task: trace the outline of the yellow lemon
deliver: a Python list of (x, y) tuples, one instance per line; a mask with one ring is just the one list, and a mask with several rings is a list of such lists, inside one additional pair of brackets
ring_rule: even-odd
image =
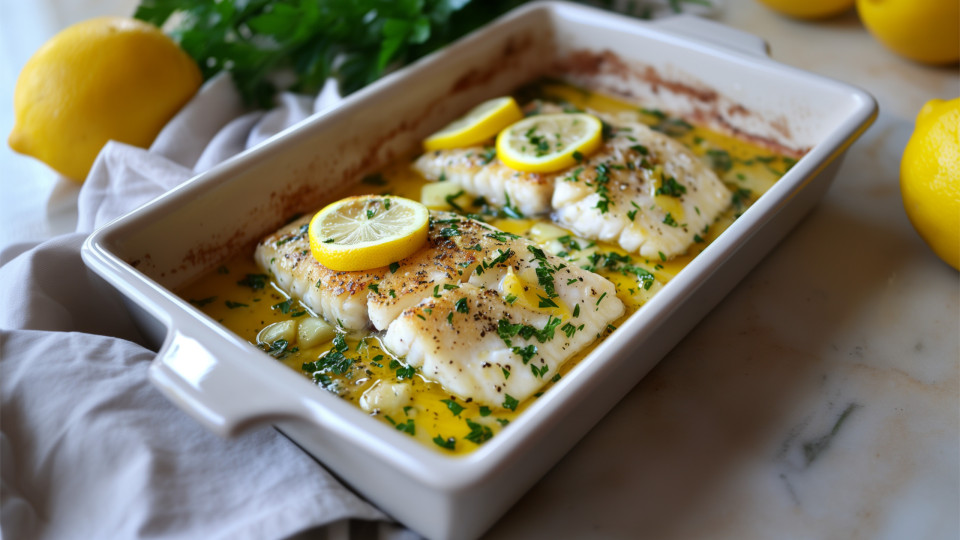
[(841, 14), (853, 7), (855, 0), (758, 0), (762, 3), (778, 12), (792, 17), (804, 19), (816, 19), (825, 18)]
[(429, 225), (429, 212), (423, 204), (405, 198), (380, 195), (364, 195), (346, 198), (328, 205), (312, 218), (308, 231), (311, 251), (316, 260), (328, 268), (337, 271), (354, 271), (383, 267), (413, 254), (426, 242)]
[(459, 118), (426, 139), (423, 144), (425, 150), (429, 151), (462, 147), (474, 145), (491, 138), (509, 125), (523, 118), (522, 110), (512, 97), (507, 96), (488, 100), (475, 107), (463, 116)]
[(875, 38), (888, 48), (898, 54), (915, 61), (930, 64), (944, 64), (957, 62), (960, 58), (960, 0), (857, 0), (857, 10), (864, 25)]
[(540, 173), (554, 172), (574, 165), (584, 157), (599, 148), (602, 143), (602, 123), (597, 117), (584, 113), (533, 115), (511, 125), (499, 133), (496, 142), (497, 156), (507, 166), (518, 171)]
[(107, 141), (111, 139), (146, 148), (166, 123), (196, 92), (202, 81), (201, 73), (192, 59), (156, 27), (138, 20), (120, 17), (102, 17), (79, 23), (64, 30), (52, 38), (32, 56), (19, 75), (14, 92), (15, 125), (7, 141), (13, 150), (37, 158), (65, 176), (79, 182), (84, 180), (96, 156)]
[(958, 130), (960, 126), (960, 97), (947, 101), (935, 99), (925, 104), (918, 115), (914, 132), (908, 142), (901, 159), (900, 178), (901, 192), (906, 213), (917, 232), (939, 257), (960, 271), (960, 142)]

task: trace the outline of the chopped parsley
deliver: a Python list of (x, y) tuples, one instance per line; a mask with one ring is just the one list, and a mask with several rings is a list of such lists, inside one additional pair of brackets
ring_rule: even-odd
[[(589, 258), (590, 264), (583, 267), (585, 269), (591, 271), (604, 270), (620, 272), (623, 275), (635, 275), (642, 285), (645, 290), (649, 290), (654, 281), (654, 275), (647, 270), (639, 266), (634, 265), (631, 257), (613, 252), (598, 252), (592, 253)], [(575, 308), (573, 314), (574, 317), (579, 316), (579, 303)]]
[(562, 322), (560, 318), (551, 316), (548, 321), (542, 329), (538, 329), (532, 326), (520, 323), (512, 324), (506, 319), (499, 319), (497, 331), (499, 336), (508, 346), (512, 345), (511, 338), (519, 336), (525, 339), (535, 338), (538, 342), (543, 343), (553, 339), (557, 326)]
[[(500, 242), (506, 242), (509, 240), (521, 238), (518, 235), (507, 232), (498, 231), (498, 232), (486, 234), (485, 236), (492, 238)], [(476, 246), (479, 247), (479, 244)]]
[(752, 195), (752, 190), (745, 188), (739, 188), (733, 193), (731, 201), (737, 210), (741, 210), (746, 204), (749, 200)]
[(656, 195), (663, 195), (678, 198), (683, 196), (687, 190), (685, 186), (677, 182), (675, 178), (671, 176), (672, 177), (665, 177), (661, 186), (655, 192)]
[(597, 174), (595, 179), (596, 191), (600, 199), (596, 203), (595, 208), (599, 209), (601, 214), (603, 214), (609, 211), (609, 206), (613, 203), (609, 197), (609, 190), (607, 185), (609, 182), (609, 168), (604, 164), (599, 164), (595, 168)]
[(268, 344), (265, 343), (260, 345), (260, 348), (272, 356), (277, 359), (282, 359), (297, 351), (297, 348), (288, 348), (289, 343), (286, 339), (280, 338)]
[(534, 255), (534, 259), (537, 263), (536, 273), (540, 287), (546, 292), (548, 298), (555, 298), (559, 296), (555, 291), (554, 273), (564, 267), (564, 265), (554, 266), (549, 263), (543, 250), (533, 245), (527, 245), (528, 250)]
[(446, 238), (461, 236), (458, 225), (455, 223), (450, 227), (442, 228), (439, 233), (441, 237)]
[(664, 116), (656, 125), (651, 126), (651, 128), (672, 137), (682, 137), (691, 131), (695, 127), (681, 118), (669, 118)]
[(488, 427), (470, 420), (466, 418), (466, 422), (471, 431), (464, 438), (478, 445), (490, 439), (493, 435), (492, 430)]
[(445, 200), (447, 204), (458, 212), (462, 212), (463, 208), (458, 205), (455, 200), (466, 193), (464, 190), (460, 190), (455, 193), (446, 195)]
[(520, 356), (524, 364), (526, 364), (535, 356), (537, 352), (537, 346), (530, 344), (523, 348), (517, 347), (511, 348), (512, 352)]
[(246, 274), (245, 277), (237, 282), (238, 285), (245, 286), (255, 290), (263, 289), (269, 280), (269, 276), (265, 274)]
[(458, 416), (459, 417), (464, 408), (452, 399), (445, 399), (440, 402), (444, 403), (454, 416)]
[(290, 312), (292, 304), (292, 299), (287, 299), (286, 301), (275, 304), (270, 307), (273, 309), (279, 309), (282, 314), (286, 314)]
[(396, 423), (396, 429), (403, 432), (407, 433), (410, 435), (415, 435), (415, 429), (414, 420), (410, 417), (406, 422), (402, 423)]
[(450, 450), (454, 450), (455, 448), (456, 439), (453, 437), (444, 438), (438, 435), (432, 439), (434, 443), (443, 448)]
[(552, 299), (543, 297), (538, 295), (539, 302), (538, 307), (541, 308), (558, 308), (559, 306)]
[(347, 373), (355, 360), (346, 357), (344, 353), (348, 352), (349, 348), (345, 340), (345, 333), (338, 331), (333, 340), (333, 347), (317, 360), (313, 362), (303, 363), (301, 367), (302, 371), (314, 374), (314, 378), (319, 381), (317, 374), (321, 372), (329, 371), (339, 375)]
[(518, 209), (512, 205), (509, 195), (505, 191), (504, 193), (506, 202), (503, 208), (503, 213), (508, 217), (515, 219), (524, 219), (524, 214)]
[(397, 380), (412, 379), (416, 372), (416, 368), (412, 366), (402, 366), (397, 368), (395, 372)]
[(492, 146), (488, 146), (484, 148), (484, 152), (481, 155), (482, 164), (486, 165), (495, 159), (497, 155), (496, 148)]
[(729, 153), (725, 150), (719, 149), (710, 149), (705, 152), (710, 161), (712, 168), (719, 171), (724, 172), (730, 171), (733, 165), (733, 160)]

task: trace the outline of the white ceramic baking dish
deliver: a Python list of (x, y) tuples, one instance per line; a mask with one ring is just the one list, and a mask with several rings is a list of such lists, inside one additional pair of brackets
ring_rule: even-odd
[[(830, 186), (844, 151), (871, 122), (877, 110), (873, 99), (863, 91), (770, 61), (760, 39), (705, 20), (683, 17), (649, 23), (577, 5), (544, 3), (525, 6), (451, 46), (356, 93), (331, 112), (313, 118), (206, 173), (94, 233), (84, 245), (83, 258), (91, 268), (123, 293), (143, 330), (163, 345), (149, 372), (152, 380), (170, 399), (216, 433), (227, 436), (257, 423), (270, 422), (382, 509), (419, 533), (434, 538), (470, 538), (480, 535), (591, 428), (633, 386), (800, 220)], [(416, 149), (422, 138), (480, 101), (509, 92), (543, 75), (556, 74), (559, 65), (563, 76), (577, 83), (622, 96), (790, 151), (806, 153), (784, 177), (668, 285), (505, 430), (471, 454), (455, 458), (428, 447), (374, 419), (259, 351), (172, 292), (272, 231), (295, 212), (312, 211), (349, 183)]]

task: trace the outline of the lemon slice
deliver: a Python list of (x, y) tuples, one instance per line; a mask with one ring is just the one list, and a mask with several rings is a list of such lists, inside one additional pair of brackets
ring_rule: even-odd
[(464, 115), (424, 140), (423, 146), (426, 151), (430, 151), (470, 146), (480, 143), (494, 136), (507, 126), (523, 118), (522, 110), (512, 97), (507, 96), (489, 100), (478, 105)]
[(309, 228), (309, 240), (311, 251), (316, 260), (326, 267), (336, 271), (355, 271), (382, 267), (413, 254), (426, 242), (428, 229), (429, 215), (427, 208), (419, 202), (392, 196), (366, 195), (342, 199), (325, 207), (312, 218)]
[(597, 117), (584, 113), (564, 114), (566, 113), (531, 116), (513, 124), (499, 133), (496, 141), (497, 157), (507, 166), (518, 171), (539, 173), (556, 171), (573, 166), (581, 157), (593, 152), (599, 148), (602, 142), (602, 123)]

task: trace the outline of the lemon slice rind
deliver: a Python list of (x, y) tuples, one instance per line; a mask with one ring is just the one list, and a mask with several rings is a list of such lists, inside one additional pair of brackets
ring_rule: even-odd
[(602, 143), (602, 122), (595, 116), (585, 113), (562, 113), (531, 116), (511, 125), (499, 133), (496, 141), (497, 157), (509, 168), (523, 172), (540, 173), (555, 172), (575, 165), (578, 161), (577, 154), (585, 156), (597, 150)]
[(308, 231), (311, 253), (320, 264), (334, 271), (357, 271), (383, 267), (412, 255), (426, 242), (429, 225), (429, 211), (421, 203), (400, 197), (372, 195), (345, 198), (328, 205), (317, 213), (311, 220)]
[(478, 144), (495, 136), (504, 128), (523, 118), (523, 114), (519, 106), (512, 97), (504, 96), (483, 102), (423, 141), (424, 151), (430, 151), (465, 147)]

